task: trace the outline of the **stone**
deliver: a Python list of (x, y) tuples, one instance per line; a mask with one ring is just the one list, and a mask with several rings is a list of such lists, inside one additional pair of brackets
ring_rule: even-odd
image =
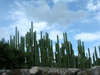
[(70, 75), (70, 73), (71, 72), (67, 71), (63, 74), (66, 75)]
[(34, 67), (30, 69), (17, 69), (5, 70), (7, 69), (0, 70), (0, 75), (100, 75), (100, 66), (97, 66), (93, 67), (91, 69), (87, 69), (82, 71), (80, 69), (74, 68), (56, 68), (42, 67)]
[(30, 75), (29, 69), (20, 69), (22, 75)]
[(77, 75), (85, 75), (84, 71), (80, 71), (82, 72), (77, 73)]
[(21, 73), (20, 69), (13, 69), (9, 71), (8, 75), (21, 75)]
[(40, 70), (34, 74), (29, 74), (32, 75), (44, 75), (42, 70)]
[(61, 75), (59, 73), (55, 72), (54, 71), (53, 75)]
[(70, 71), (70, 74), (73, 75), (77, 75), (77, 73), (81, 71), (80, 69), (72, 68), (67, 71)]
[(49, 75), (49, 72), (47, 71), (43, 71), (42, 74), (45, 75)]
[(2, 73), (2, 75), (8, 75), (6, 73)]
[(90, 68), (92, 69), (87, 69), (84, 71), (79, 72), (77, 75), (100, 75), (100, 66), (96, 66), (94, 67)]
[(100, 75), (100, 66), (94, 66), (96, 67), (92, 67), (90, 73), (90, 75)]
[(90, 75), (90, 71), (92, 71), (90, 69), (86, 69), (84, 72), (85, 75)]
[(41, 69), (38, 67), (31, 67), (33, 68), (29, 69), (30, 74), (35, 74)]

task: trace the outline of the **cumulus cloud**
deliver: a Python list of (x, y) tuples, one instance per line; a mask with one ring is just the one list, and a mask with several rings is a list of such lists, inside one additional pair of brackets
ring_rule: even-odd
[(47, 2), (43, 0), (42, 1), (38, 0), (40, 1), (36, 1), (32, 0), (33, 1), (25, 2), (25, 1), (21, 3), (15, 2), (15, 4), (19, 7), (17, 11), (23, 12), (24, 16), (29, 20), (34, 20), (36, 22), (44, 22), (48, 23), (46, 24), (50, 26), (53, 25), (58, 25), (67, 27), (72, 23), (77, 20), (84, 18), (86, 15), (85, 11), (81, 10), (76, 11), (72, 11), (68, 10), (66, 4), (64, 3), (57, 3), (53, 5), (53, 8), (50, 7)]
[(100, 0), (95, 0), (97, 1), (93, 0), (89, 0), (87, 4), (86, 9), (88, 9), (88, 11), (92, 13), (94, 15), (93, 18), (95, 20), (100, 20)]
[(88, 4), (87, 2), (87, 7), (86, 8), (90, 11), (95, 11), (100, 10), (100, 1), (98, 0), (94, 2), (94, 0), (89, 0)]
[[(39, 35), (40, 31), (44, 31), (49, 30), (53, 28), (57, 29), (56, 28), (58, 25), (58, 27), (60, 26), (66, 28), (71, 25), (74, 21), (79, 20), (85, 17), (86, 15), (85, 11), (81, 10), (76, 11), (72, 11), (68, 10), (66, 4), (63, 2), (59, 2), (53, 5), (52, 9), (45, 0), (41, 0), (35, 1), (36, 0), (32, 0), (28, 1), (15, 1), (14, 4), (10, 5), (12, 6), (12, 11), (8, 11), (11, 13), (7, 16), (7, 19), (11, 19), (13, 21), (12, 25), (11, 25), (5, 28), (7, 29), (11, 32), (8, 34), (14, 34), (15, 28), (17, 26), (20, 33), (20, 35), (24, 36), (31, 26), (30, 23), (32, 20), (33, 22), (34, 31), (38, 31), (37, 32)], [(56, 30), (54, 31), (51, 33), (56, 32)], [(72, 1), (74, 0), (69, 0)]]
[(81, 32), (83, 33), (76, 34), (74, 38), (75, 40), (79, 40), (80, 38), (83, 42), (84, 41), (90, 42), (95, 41), (100, 39), (100, 32), (91, 33)]

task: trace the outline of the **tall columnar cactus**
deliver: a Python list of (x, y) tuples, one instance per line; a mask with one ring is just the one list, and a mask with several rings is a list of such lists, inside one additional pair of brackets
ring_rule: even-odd
[(57, 43), (55, 44), (56, 48), (55, 48), (57, 53), (57, 57), (56, 61), (57, 63), (57, 67), (61, 67), (61, 59), (60, 54), (59, 50), (60, 52), (59, 47), (59, 38), (57, 34)]
[[(19, 44), (19, 31), (17, 31), (17, 26), (15, 29), (15, 36), (13, 36), (13, 39), (11, 35), (10, 37), (10, 47), (14, 48), (19, 49), (22, 51), (20, 52), (25, 52), (25, 48), (26, 46), (26, 51), (31, 57), (31, 63), (28, 63), (28, 61), (25, 62), (32, 65), (30, 66), (34, 66), (49, 67), (53, 67), (51, 66), (56, 67), (69, 68), (73, 68), (75, 67), (84, 69), (85, 68), (91, 68), (91, 63), (90, 50), (88, 47), (88, 55), (87, 53), (85, 57), (85, 50), (84, 43), (83, 41), (81, 45), (81, 40), (78, 40), (78, 57), (75, 57), (71, 42), (68, 41), (67, 37), (67, 33), (63, 33), (63, 37), (64, 43), (61, 43), (61, 47), (60, 48), (59, 38), (57, 34), (57, 43), (55, 43), (55, 48), (56, 50), (55, 55), (54, 57), (53, 52), (52, 40), (49, 39), (49, 36), (47, 32), (46, 32), (45, 36), (42, 37), (42, 30), (41, 33), (41, 37), (39, 41), (39, 44), (36, 38), (36, 32), (37, 31), (33, 32), (33, 22), (31, 22), (31, 29), (28, 30), (30, 31), (26, 33), (25, 37), (22, 37), (21, 35), (20, 42)], [(96, 47), (95, 48), (93, 55), (93, 64), (94, 66), (99, 64), (99, 59), (97, 54)], [(99, 55), (100, 53), (100, 45), (99, 47)], [(55, 56), (55, 61), (54, 62), (54, 58)], [(28, 60), (27, 57), (26, 60)], [(41, 55), (41, 59), (40, 57)]]
[(12, 46), (12, 36), (10, 34), (10, 46)]
[(39, 41), (40, 50), (41, 54), (41, 66), (44, 67), (44, 46), (43, 48), (44, 45), (42, 35), (42, 31), (40, 32), (41, 34), (40, 38), (41, 38)]
[(69, 47), (69, 43), (67, 39), (67, 34), (66, 32), (64, 38), (65, 36), (65, 47), (67, 54), (67, 68), (70, 68), (70, 54)]
[(66, 66), (65, 67), (66, 62), (65, 59), (66, 61), (65, 57), (66, 59), (65, 54), (64, 44), (60, 44), (62, 45), (61, 50), (61, 67), (65, 68)]
[(13, 36), (13, 45), (15, 49), (15, 36)]
[(33, 47), (33, 22), (31, 22), (31, 29), (30, 29), (27, 37), (28, 39), (28, 47), (27, 47), (29, 51), (27, 52), (30, 54), (31, 58), (31, 65), (36, 65), (34, 63), (33, 50), (34, 50)]
[(85, 68), (89, 68), (89, 62), (88, 57), (88, 53), (86, 53), (85, 64)]
[(88, 47), (88, 51), (89, 59), (89, 67), (90, 69), (92, 65), (91, 64), (91, 58), (90, 53), (90, 49)]
[(78, 60), (79, 58), (78, 65), (79, 65), (78, 68), (80, 68), (81, 64), (81, 42), (82, 41), (78, 40)]
[(49, 36), (47, 32), (46, 32), (45, 36), (46, 34), (45, 45), (45, 49), (47, 53), (46, 56), (47, 61), (47, 65), (48, 67), (52, 67), (52, 63), (53, 55), (52, 44), (52, 40), (49, 39)]
[(15, 46), (16, 44), (15, 48), (17, 49), (17, 26), (15, 29)]
[(18, 34), (18, 50), (19, 48), (19, 31), (17, 32)]
[(68, 61), (67, 57), (67, 53), (66, 54), (65, 51), (66, 49), (66, 53), (67, 52), (66, 48), (66, 39), (67, 35), (66, 37), (64, 32), (63, 34), (63, 37), (64, 43), (62, 47), (63, 51), (64, 49), (64, 54), (65, 54), (64, 57), (65, 66), (67, 69), (68, 65), (67, 62), (68, 64), (67, 59)]
[(93, 52), (93, 66), (95, 66), (96, 65), (95, 60), (95, 56)]
[(100, 46), (98, 46), (99, 48), (99, 58), (100, 56)]
[(34, 65), (35, 58), (34, 57), (34, 51), (33, 42), (34, 44), (33, 35), (33, 22), (31, 22), (31, 32), (30, 30), (31, 34), (31, 55), (32, 61), (32, 65)]
[(34, 33), (34, 44), (35, 56), (35, 66), (39, 66), (40, 65), (39, 62), (40, 64), (39, 57), (39, 49), (36, 38), (36, 30)]
[(26, 38), (26, 50), (28, 51), (25, 51), (29, 54), (30, 53), (28, 43), (29, 39), (28, 41), (29, 37), (29, 33), (27, 31)]
[(70, 66), (71, 68), (75, 68), (75, 61), (74, 50), (72, 49), (72, 45), (70, 41), (69, 45), (70, 43), (70, 52), (71, 50), (70, 55), (70, 64), (71, 62)]
[(84, 42), (82, 40), (82, 55), (81, 53), (82, 57), (82, 65), (83, 63), (82, 68), (85, 68), (85, 51)]
[(97, 50), (96, 52), (96, 47), (94, 47), (95, 49), (95, 53), (96, 61), (96, 65), (98, 65), (99, 64), (98, 59)]
[(51, 61), (50, 66), (51, 68), (53, 65), (54, 59), (53, 61), (54, 57), (53, 52), (53, 46), (52, 41), (51, 39), (50, 51), (50, 63)]
[(25, 41), (24, 43), (24, 37), (21, 37), (21, 52), (25, 52), (25, 47), (24, 45)]
[(85, 59), (85, 52), (84, 47), (84, 43), (83, 41), (81, 46), (81, 40), (78, 40), (78, 50), (79, 58), (80, 62), (79, 60), (80, 69), (81, 67), (83, 69), (85, 65), (84, 62), (85, 62), (84, 57)]
[(29, 34), (29, 32), (27, 32), (26, 37), (26, 43), (27, 53), (30, 54), (30, 48), (29, 50), (30, 45)]

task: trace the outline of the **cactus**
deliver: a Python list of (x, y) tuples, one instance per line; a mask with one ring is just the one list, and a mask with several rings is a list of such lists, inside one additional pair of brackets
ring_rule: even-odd
[(13, 36), (13, 45), (15, 49), (15, 36)]
[(91, 58), (90, 53), (90, 49), (88, 47), (88, 51), (89, 59), (89, 68), (91, 68)]
[(15, 46), (16, 44), (15, 48), (17, 49), (17, 26), (15, 29)]
[(84, 68), (85, 64), (85, 59), (84, 61), (85, 57), (85, 52), (84, 47), (84, 43), (83, 41), (81, 46), (81, 40), (78, 40), (78, 48), (79, 60), (80, 60), (79, 63), (80, 67), (78, 67), (84, 69), (85, 67)]
[(70, 55), (70, 64), (71, 62), (70, 66), (71, 68), (75, 68), (75, 61), (74, 50), (72, 49), (72, 45), (70, 41), (69, 45), (70, 43), (70, 52), (71, 50)]
[(95, 53), (96, 61), (96, 65), (98, 65), (99, 64), (98, 59), (97, 50), (96, 52), (96, 47), (94, 47), (95, 49)]
[(24, 45), (25, 41), (24, 43), (24, 37), (21, 37), (21, 52), (25, 52), (25, 47)]
[(65, 39), (64, 37), (65, 41), (64, 45), (65, 43), (65, 47), (67, 54), (66, 53), (67, 56), (67, 66), (65, 67), (70, 68), (70, 60), (69, 62), (70, 57), (69, 44), (68, 40), (67, 39), (67, 33), (65, 33), (64, 35)]
[(18, 50), (19, 48), (19, 31), (17, 32), (18, 34)]
[(96, 64), (95, 61), (95, 57), (93, 52), (93, 66), (97, 65)]
[(99, 48), (99, 58), (100, 56), (100, 46), (98, 46)]
[[(53, 51), (52, 40), (50, 40), (49, 35), (46, 31), (45, 36), (42, 37), (42, 31), (39, 33), (41, 33), (40, 36), (41, 34), (39, 41), (37, 41), (36, 32), (37, 31), (33, 32), (33, 22), (31, 22), (31, 29), (28, 30), (30, 31), (26, 33), (24, 38), (24, 36), (22, 37), (21, 35), (20, 39), (20, 43), (19, 40), (19, 31), (17, 31), (17, 27), (15, 27), (15, 36), (13, 36), (13, 39), (11, 35), (10, 37), (10, 47), (15, 48), (21, 50), (21, 52), (25, 52), (25, 46), (26, 48), (26, 52), (30, 57), (31, 55), (31, 63), (28, 63), (28, 61), (26, 61), (26, 64), (31, 64), (31, 66), (36, 66), (47, 67), (51, 67), (68, 68), (75, 68), (75, 67), (83, 69), (86, 68), (91, 68), (91, 59), (92, 59), (90, 55), (90, 50), (88, 47), (88, 55), (87, 53), (85, 57), (85, 49), (83, 40), (81, 45), (81, 40), (78, 40), (78, 57), (74, 55), (74, 51), (72, 47), (72, 43), (68, 41), (67, 37), (67, 33), (63, 33), (63, 43), (61, 43), (61, 47), (58, 45), (60, 45), (59, 41), (59, 37), (57, 34), (57, 42), (55, 44), (55, 48), (56, 50), (55, 55)], [(94, 67), (95, 65), (99, 65), (99, 59), (97, 54), (96, 47), (95, 48), (93, 55), (93, 63)], [(100, 45), (99, 47), (99, 55), (100, 53)], [(41, 54), (41, 58), (40, 56)], [(55, 60), (54, 58), (55, 56)], [(26, 60), (28, 60), (27, 58)]]

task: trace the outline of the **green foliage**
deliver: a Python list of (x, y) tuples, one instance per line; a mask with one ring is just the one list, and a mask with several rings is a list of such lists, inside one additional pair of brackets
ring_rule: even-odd
[[(8, 43), (7, 44), (3, 38), (0, 42), (0, 69), (12, 69), (21, 68), (25, 68), (25, 58), (26, 54), (25, 53), (21, 53), (20, 50), (10, 47)], [(30, 57), (26, 57), (29, 58), (30, 61)]]

